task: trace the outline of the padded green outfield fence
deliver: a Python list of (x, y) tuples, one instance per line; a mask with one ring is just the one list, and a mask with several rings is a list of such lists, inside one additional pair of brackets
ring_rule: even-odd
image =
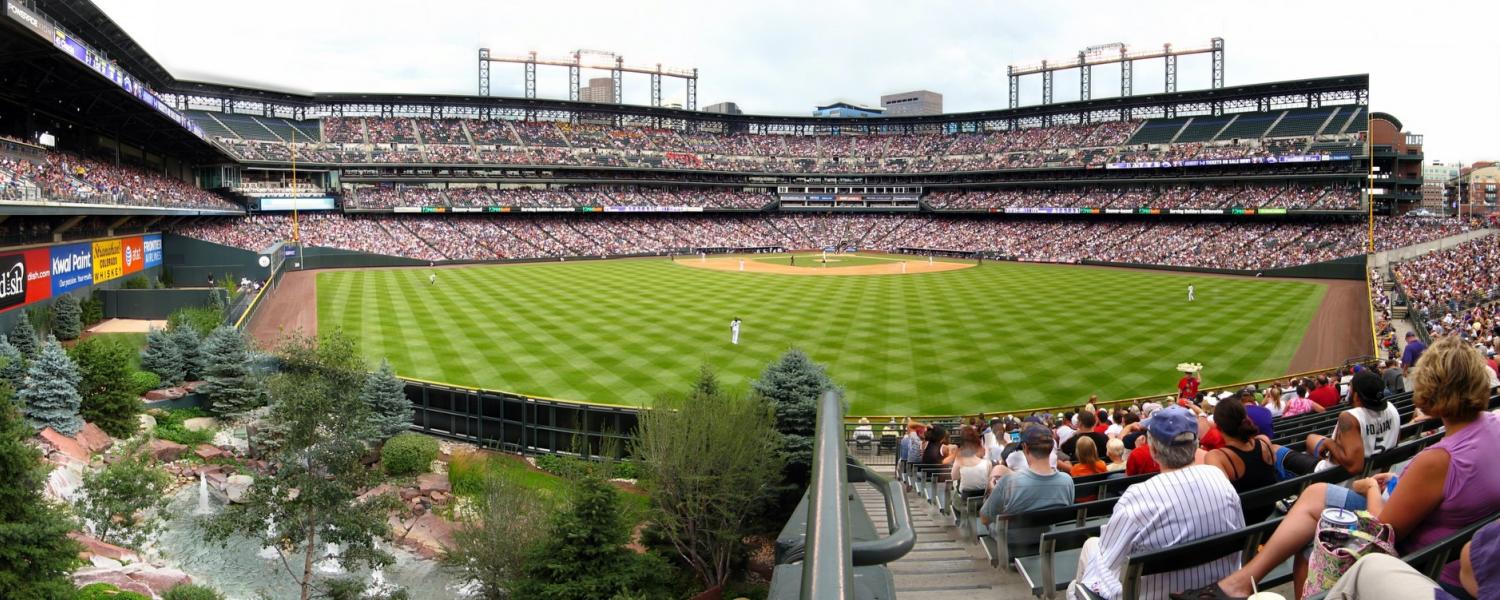
[[(1177, 362), (1202, 362), (1214, 381), (1243, 381), (1285, 374), (1326, 289), (1323, 284), (988, 261), (981, 267), (930, 274), (819, 277), (701, 270), (658, 259), (543, 263), (430, 270), (426, 268), (322, 272), (318, 276), (319, 329), (340, 328), (354, 336), (370, 359), (389, 358), (400, 375), (462, 386), (502, 390), (530, 396), (629, 406), (649, 405), (656, 395), (684, 390), (702, 364), (713, 365), (725, 385), (745, 386), (789, 346), (803, 348), (846, 390), (853, 414), (966, 414), (1076, 404), (1095, 393), (1106, 399), (1162, 393), (1175, 386)], [(730, 345), (729, 321), (737, 316), (744, 320), (741, 345)], [(1197, 301), (1186, 302), (1187, 284), (1196, 285)]]

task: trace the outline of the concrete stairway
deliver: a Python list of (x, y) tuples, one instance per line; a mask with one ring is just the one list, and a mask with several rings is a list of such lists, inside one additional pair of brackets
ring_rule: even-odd
[[(987, 558), (974, 542), (960, 539), (959, 529), (935, 510), (921, 497), (908, 494), (906, 500), (912, 515), (917, 540), (914, 549), (900, 560), (888, 565), (894, 578), (897, 598), (909, 598), (927, 600), (972, 600), (976, 598), (1030, 598), (1029, 591), (1015, 581), (1006, 586), (1000, 571), (990, 566)], [(866, 482), (854, 485), (878, 532), (889, 532), (883, 497), (875, 487)]]

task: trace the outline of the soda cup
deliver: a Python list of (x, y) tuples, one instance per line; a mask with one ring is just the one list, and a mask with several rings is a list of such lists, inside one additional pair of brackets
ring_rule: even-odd
[(1352, 532), (1357, 528), (1358, 518), (1354, 512), (1339, 508), (1328, 508), (1323, 511), (1319, 523), (1317, 538), (1335, 547), (1347, 545), (1353, 539)]

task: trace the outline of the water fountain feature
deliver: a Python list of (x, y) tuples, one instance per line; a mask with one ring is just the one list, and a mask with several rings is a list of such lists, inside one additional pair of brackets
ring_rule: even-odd
[[(271, 598), (297, 597), (297, 586), (284, 570), (275, 550), (260, 547), (257, 541), (238, 536), (230, 538), (225, 547), (203, 541), (203, 531), (194, 507), (202, 502), (202, 484), (197, 492), (186, 486), (173, 497), (165, 513), (167, 521), (155, 544), (166, 564), (189, 573), (195, 581), (217, 588), (230, 600), (254, 600), (261, 591)], [(396, 557), (395, 563), (384, 569), (354, 573), (367, 581), (368, 589), (389, 584), (405, 588), (413, 599), (470, 597), (474, 586), (467, 585), (461, 574), (441, 568), (437, 562), (422, 559), (402, 549), (381, 545)], [(333, 576), (323, 571), (325, 567), (321, 562), (318, 567), (321, 576)], [(209, 505), (210, 513), (219, 509), (214, 505)]]
[(213, 511), (209, 503), (209, 491), (206, 476), (200, 472), (199, 479), (198, 502), (194, 514), (199, 516), (212, 514)]

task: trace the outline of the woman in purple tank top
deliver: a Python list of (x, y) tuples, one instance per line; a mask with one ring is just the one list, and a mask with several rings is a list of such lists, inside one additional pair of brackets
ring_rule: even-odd
[[(1412, 372), (1415, 405), (1426, 414), (1444, 421), (1445, 439), (1418, 454), (1403, 472), (1388, 501), (1381, 498), (1381, 492), (1392, 475), (1384, 474), (1355, 481), (1351, 489), (1317, 483), (1307, 488), (1263, 548), (1249, 563), (1217, 584), (1178, 594), (1173, 598), (1241, 598), (1251, 595), (1251, 582), (1260, 580), (1289, 557), (1298, 556), (1294, 580), (1299, 598), (1307, 567), (1299, 552), (1312, 540), (1324, 507), (1364, 508), (1394, 529), (1402, 554), (1423, 548), (1500, 510), (1500, 469), (1481, 464), (1500, 447), (1500, 418), (1486, 411), (1490, 395), (1489, 373), (1479, 353), (1456, 337), (1444, 337), (1426, 350)], [(1457, 562), (1444, 569), (1440, 582), (1455, 589), (1459, 586)]]

